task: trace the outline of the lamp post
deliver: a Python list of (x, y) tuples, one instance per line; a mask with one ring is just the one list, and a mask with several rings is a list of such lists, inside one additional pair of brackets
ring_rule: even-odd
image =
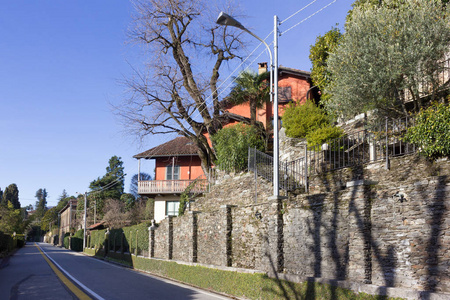
[(83, 251), (85, 250), (86, 246), (86, 230), (87, 208), (87, 192), (85, 192), (84, 195), (84, 224), (83, 241)]
[[(83, 252), (86, 247), (86, 234), (87, 216), (87, 192), (86, 192), (82, 195), (84, 195), (84, 214), (83, 221), (84, 225), (83, 238)], [(77, 192), (77, 194), (81, 195), (81, 194)]]
[(274, 110), (274, 156), (273, 179), (273, 196), (279, 198), (279, 145), (278, 126), (279, 128), (278, 119), (278, 17), (274, 15), (274, 57), (272, 57), (272, 52), (268, 44), (262, 39), (243, 26), (240, 22), (222, 11), (215, 22), (220, 25), (231, 26), (236, 27), (248, 33), (263, 43), (268, 50), (270, 61), (270, 100), (273, 104)]

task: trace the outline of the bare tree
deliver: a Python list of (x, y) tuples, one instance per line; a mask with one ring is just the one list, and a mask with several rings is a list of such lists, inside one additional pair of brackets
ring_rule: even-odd
[[(216, 157), (204, 134), (213, 135), (220, 129), (226, 116), (222, 111), (218, 88), (219, 80), (219, 71), (227, 62), (238, 57), (237, 50), (243, 47), (238, 33), (231, 28), (215, 25), (215, 18), (218, 14), (217, 2), (204, 0), (135, 0), (134, 5), (136, 12), (134, 16), (130, 36), (133, 41), (145, 45), (148, 59), (144, 70), (135, 69), (134, 75), (124, 81), (129, 90), (130, 96), (119, 109), (119, 113), (131, 129), (141, 137), (148, 135), (174, 133), (187, 137), (199, 148), (198, 154), (201, 160), (203, 171), (207, 171)], [(226, 10), (230, 10), (231, 5)]]
[(107, 199), (105, 205), (104, 209), (105, 213), (103, 219), (107, 225), (112, 228), (120, 228), (126, 225), (130, 218), (130, 214), (125, 211), (125, 205), (122, 201), (114, 199)]

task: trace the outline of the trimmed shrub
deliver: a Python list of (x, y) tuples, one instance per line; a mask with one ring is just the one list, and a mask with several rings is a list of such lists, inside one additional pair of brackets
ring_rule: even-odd
[(285, 111), (282, 117), (282, 121), (283, 125), (286, 129), (286, 135), (293, 138), (305, 138), (311, 132), (330, 124), (330, 120), (323, 111), (312, 102), (307, 100), (305, 104), (297, 104), (291, 103)]
[(286, 110), (282, 118), (283, 125), (286, 129), (286, 135), (293, 138), (306, 138), (308, 145), (313, 146), (322, 144), (327, 141), (341, 137), (345, 132), (340, 128), (333, 126), (330, 119), (321, 108), (317, 107), (313, 102), (308, 101), (303, 104), (291, 104)]
[(22, 248), (25, 244), (25, 235), (23, 234), (17, 234), (16, 237), (17, 243), (16, 247), (18, 248)]
[(308, 145), (312, 146), (316, 145), (320, 145), (328, 141), (342, 137), (344, 133), (343, 129), (329, 125), (329, 126), (322, 127), (318, 129), (307, 134), (306, 138), (307, 140)]
[[(122, 236), (123, 234), (123, 252), (129, 252), (134, 253), (137, 245), (137, 253), (140, 254), (144, 251), (149, 251), (149, 233), (148, 228), (150, 224), (146, 222), (140, 224), (132, 226), (121, 228), (114, 229), (110, 230), (109, 237), (109, 244), (108, 242), (109, 251), (117, 251), (121, 250)], [(96, 231), (91, 231), (91, 246), (93, 246), (97, 249), (99, 249), (106, 246), (106, 230), (100, 230)]]
[(80, 229), (72, 236), (71, 241), (71, 250), (76, 251), (82, 251), (83, 249), (83, 240), (84, 230), (82, 229)]
[(216, 155), (217, 159), (215, 163), (219, 169), (229, 172), (237, 172), (245, 170), (248, 166), (248, 147), (255, 147), (259, 150), (264, 151), (264, 142), (262, 138), (258, 133), (256, 128), (238, 122), (238, 124), (226, 127), (218, 131), (215, 135), (211, 137)]
[(415, 117), (415, 125), (407, 130), (405, 141), (411, 143), (415, 144), (420, 147), (420, 153), (426, 157), (433, 158), (445, 157), (450, 155), (450, 105), (440, 103), (438, 104), (434, 104), (426, 109), (420, 111)]
[(69, 249), (70, 233), (65, 233), (63, 241), (64, 247), (67, 249)]
[(6, 234), (0, 231), (0, 253), (4, 252), (8, 253), (9, 252), (14, 248), (13, 241), (13, 239), (10, 234)]

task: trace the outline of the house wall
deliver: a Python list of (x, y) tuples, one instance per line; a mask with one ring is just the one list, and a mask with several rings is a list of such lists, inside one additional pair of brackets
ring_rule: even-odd
[[(302, 78), (291, 76), (286, 75), (279, 78), (278, 85), (280, 87), (291, 87), (291, 97), (294, 102), (299, 103), (304, 103), (306, 99), (307, 92), (311, 86), (310, 82), (306, 78)], [(257, 121), (262, 122), (266, 128), (267, 127), (267, 123), (271, 122), (273, 115), (273, 107), (272, 103), (268, 102), (261, 108), (257, 109)], [(250, 118), (250, 108), (249, 103), (242, 103), (242, 104), (231, 106), (226, 109), (228, 112)], [(288, 104), (279, 104), (279, 114), (281, 118)], [(227, 126), (237, 123), (236, 121), (231, 121)]]
[(155, 198), (154, 207), (154, 218), (156, 222), (159, 222), (165, 218), (165, 209), (166, 203), (165, 205), (165, 200), (156, 200)]
[[(291, 87), (291, 93), (292, 99), (295, 103), (300, 104), (304, 103), (307, 100), (306, 97), (307, 92), (311, 86), (311, 85), (307, 80), (293, 77), (284, 76), (279, 79), (279, 87)], [(279, 112), (280, 118), (284, 113), (284, 111), (289, 104), (279, 104)]]
[(59, 244), (62, 245), (63, 243), (64, 234), (70, 232), (70, 228), (75, 226), (76, 212), (76, 206), (71, 205), (73, 206), (68, 206), (65, 210), (61, 212), (60, 217), (60, 229), (59, 236), (60, 236), (59, 240)]
[(168, 195), (166, 196), (157, 196), (155, 197), (154, 208), (154, 218), (157, 223), (158, 223), (166, 218), (166, 201), (179, 201), (181, 196), (177, 195)]
[[(180, 180), (193, 180), (204, 175), (203, 171), (201, 167), (201, 162), (199, 156), (179, 156), (175, 158), (175, 165), (180, 165)], [(155, 180), (166, 180), (166, 167), (173, 164), (173, 160), (171, 156), (166, 158), (156, 158), (155, 165)]]

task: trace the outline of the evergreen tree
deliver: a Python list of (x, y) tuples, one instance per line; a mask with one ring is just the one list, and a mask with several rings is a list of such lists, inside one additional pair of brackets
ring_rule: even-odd
[(47, 209), (47, 201), (46, 199), (48, 194), (45, 188), (44, 189), (40, 188), (36, 193), (35, 196), (37, 199), (35, 209), (36, 209), (36, 213), (35, 213), (38, 219), (41, 219), (44, 215)]
[(7, 187), (6, 188), (3, 194), (2, 201), (2, 205), (4, 206), (8, 206), (9, 201), (12, 205), (14, 209), (20, 209), (19, 194), (18, 188), (16, 184), (12, 183), (14, 184), (11, 184)]
[[(130, 194), (131, 194), (137, 199), (140, 197), (138, 193), (138, 174), (134, 174), (132, 178), (131, 177), (130, 190)], [(147, 181), (152, 180), (152, 178), (150, 174), (140, 172), (140, 180), (143, 181)]]
[(58, 198), (58, 203), (56, 207), (58, 208), (58, 211), (62, 209), (68, 202), (71, 198), (75, 198), (72, 196), (72, 197), (68, 195), (65, 189), (64, 189), (62, 193)]
[(106, 174), (102, 177), (95, 180), (91, 182), (89, 186), (91, 190), (95, 195), (94, 196), (97, 201), (97, 211), (99, 215), (103, 215), (102, 214), (105, 199), (114, 199), (119, 200), (124, 190), (124, 170), (123, 163), (120, 157), (114, 156), (110, 158), (109, 163), (106, 169)]
[(330, 99), (330, 95), (323, 92), (330, 83), (332, 78), (332, 74), (328, 67), (328, 59), (331, 53), (334, 53), (339, 44), (339, 43), (342, 38), (342, 34), (338, 28), (333, 28), (322, 36), (317, 36), (315, 44), (310, 47), (310, 53), (309, 58), (312, 64), (311, 74), (311, 78), (314, 85), (318, 87), (322, 92), (321, 97), (321, 102), (324, 103)]

